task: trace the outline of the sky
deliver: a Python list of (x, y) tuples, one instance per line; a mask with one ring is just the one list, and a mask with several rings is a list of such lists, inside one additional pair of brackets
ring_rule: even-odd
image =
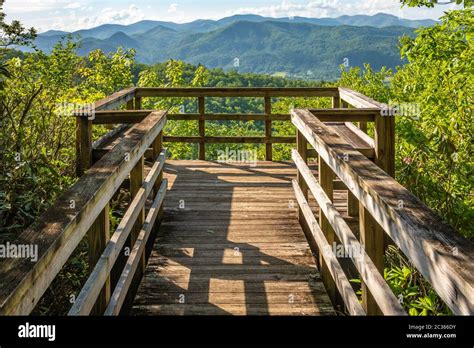
[(401, 8), (399, 0), (254, 0), (250, 1), (240, 0), (111, 0), (5, 0), (4, 11), (7, 16), (7, 20), (19, 19), (26, 27), (35, 27), (40, 33), (51, 29), (69, 31), (89, 28), (108, 23), (121, 24), (131, 24), (145, 19), (171, 21), (179, 23), (189, 22), (198, 19), (218, 19), (236, 14), (255, 14), (271, 17), (286, 17), (297, 16), (318, 18), (362, 14), (371, 15), (381, 12), (395, 15), (402, 18), (415, 19), (427, 18), (438, 19), (444, 11), (457, 7), (453, 4), (437, 5), (434, 9), (420, 8)]

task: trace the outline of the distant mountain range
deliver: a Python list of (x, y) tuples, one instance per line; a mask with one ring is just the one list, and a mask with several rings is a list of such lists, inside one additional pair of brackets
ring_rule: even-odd
[(393, 68), (401, 63), (397, 46), (399, 37), (403, 35), (413, 35), (414, 29), (423, 26), (431, 26), (437, 22), (430, 20), (408, 20), (385, 14), (379, 14), (372, 16), (344, 16), (336, 18), (272, 18), (255, 15), (238, 15), (217, 20), (202, 20), (181, 24), (170, 22), (148, 20), (129, 25), (108, 24), (71, 33), (53, 30), (39, 34), (35, 46), (49, 53), (53, 46), (66, 35), (70, 34), (81, 41), (80, 55), (85, 55), (95, 49), (101, 49), (106, 52), (116, 51), (117, 47), (134, 48), (137, 52), (137, 61), (144, 63), (151, 64), (173, 58), (196, 64), (200, 63), (210, 68), (236, 69), (243, 72), (267, 73), (321, 79), (332, 79), (337, 76), (340, 63), (346, 62), (351, 66), (359, 66), (367, 62), (376, 68), (385, 66)]

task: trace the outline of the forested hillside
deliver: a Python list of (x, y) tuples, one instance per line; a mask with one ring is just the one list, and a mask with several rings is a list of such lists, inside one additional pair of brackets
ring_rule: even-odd
[[(395, 27), (381, 29), (341, 26), (336, 29), (308, 24), (238, 22), (204, 35), (183, 37), (175, 30), (163, 27), (152, 29), (160, 32), (168, 31), (169, 42), (160, 42), (160, 47), (167, 47), (179, 59), (186, 54), (191, 65), (176, 59), (150, 66), (139, 62), (133, 49), (120, 48), (111, 52), (113, 45), (89, 52), (75, 41), (67, 40), (55, 45), (51, 52), (36, 51), (28, 53), (13, 51), (12, 46), (25, 45), (31, 48), (36, 34), (34, 30), (26, 30), (18, 23), (6, 24), (1, 14), (0, 74), (0, 241), (11, 240), (51, 204), (60, 193), (74, 182), (75, 120), (62, 114), (63, 103), (90, 103), (128, 86), (256, 86), (269, 87), (330, 85), (350, 87), (379, 101), (394, 105), (407, 105), (417, 111), (403, 114), (396, 119), (397, 149), (396, 160), (398, 180), (468, 238), (474, 237), (473, 155), (474, 37), (474, 19), (472, 7), (467, 4), (465, 9), (448, 13), (434, 26), (417, 30)], [(450, 313), (406, 260), (393, 251), (384, 272), (396, 295), (403, 294), (403, 303), (412, 315), (436, 315)], [(263, 125), (257, 122), (212, 122), (208, 135), (262, 135)], [(212, 99), (206, 107), (213, 112), (262, 112), (261, 100), (248, 99)], [(331, 82), (312, 82), (241, 72), (246, 71), (272, 72), (285, 70), (299, 75), (308, 70), (328, 79), (337, 72), (338, 80)], [(144, 108), (196, 112), (195, 102), (177, 98), (162, 100), (145, 100)], [(291, 99), (275, 100), (275, 112), (287, 112), (290, 108), (306, 106), (329, 107), (329, 100)], [(68, 282), (64, 287), (74, 288), (83, 276), (87, 263), (79, 254), (62, 277)], [(175, 121), (168, 123), (167, 134), (196, 135), (197, 123)], [(196, 158), (197, 151), (194, 145), (174, 144), (168, 148), (171, 158)], [(289, 123), (275, 122), (274, 130), (277, 135), (295, 135), (295, 130)], [(290, 160), (290, 145), (275, 146), (275, 160)], [(213, 67), (231, 64), (236, 55), (241, 58), (239, 70), (224, 71)], [(264, 149), (255, 144), (229, 145), (234, 149), (258, 149), (259, 157), (263, 159)], [(352, 66), (367, 63), (364, 68), (340, 66), (348, 56)], [(215, 156), (218, 145), (208, 148), (210, 160)], [(394, 67), (403, 59), (408, 63), (398, 69), (385, 68)], [(117, 41), (131, 38), (126, 34), (117, 34)], [(103, 128), (96, 131), (95, 138), (107, 131)], [(139, 40), (142, 45), (151, 45), (151, 41)], [(54, 310), (62, 311), (59, 302)]]
[[(186, 24), (178, 24), (166, 22), (143, 21), (129, 26), (107, 25), (91, 29), (74, 32), (70, 35), (80, 42), (79, 55), (86, 55), (97, 48), (106, 53), (114, 52), (119, 47), (136, 50), (136, 61), (149, 64), (166, 61), (170, 59), (181, 60), (193, 64), (202, 64), (209, 68), (235, 69), (241, 72), (272, 74), (314, 80), (337, 79), (340, 64), (362, 67), (365, 62), (378, 69), (384, 66), (393, 68), (403, 63), (397, 47), (398, 39), (401, 35), (413, 35), (413, 27), (432, 24), (434, 21), (416, 21), (402, 20), (390, 15), (379, 14), (375, 16), (347, 16), (336, 19), (311, 19), (303, 17), (275, 19), (256, 16), (235, 16), (216, 21), (199, 21)], [(39, 35), (35, 41), (37, 47), (49, 53), (57, 42), (63, 39), (67, 33), (53, 31)]]

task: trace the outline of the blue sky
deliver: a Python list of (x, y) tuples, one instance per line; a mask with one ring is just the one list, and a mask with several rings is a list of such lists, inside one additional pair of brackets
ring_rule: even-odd
[(235, 14), (250, 13), (273, 17), (303, 16), (308, 17), (333, 17), (344, 15), (366, 14), (371, 15), (381, 12), (388, 13), (405, 18), (428, 18), (437, 19), (445, 11), (455, 7), (455, 5), (439, 5), (434, 9), (418, 9), (400, 8), (399, 0), (249, 0), (137, 0), (133, 1), (123, 0), (6, 0), (4, 8), (8, 19), (20, 19), (25, 25), (36, 27), (40, 32), (52, 29), (71, 31), (92, 27), (107, 23), (130, 24), (145, 19), (173, 21), (182, 23), (198, 19), (217, 19)]

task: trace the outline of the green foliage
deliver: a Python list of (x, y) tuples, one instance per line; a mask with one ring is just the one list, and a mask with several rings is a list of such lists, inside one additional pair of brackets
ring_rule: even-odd
[[(195, 66), (174, 60), (150, 66), (139, 65), (134, 62), (134, 51), (120, 49), (109, 54), (97, 49), (84, 57), (77, 56), (78, 44), (68, 39), (55, 46), (49, 56), (40, 51), (30, 54), (21, 54), (8, 50), (1, 51), (0, 76), (0, 241), (13, 238), (51, 204), (60, 193), (74, 182), (74, 118), (64, 115), (64, 103), (84, 104), (92, 102), (116, 91), (134, 85), (152, 87), (222, 87), (226, 86), (259, 87), (285, 87), (326, 85), (263, 75), (247, 74), (219, 69), (208, 70), (202, 65)], [(473, 23), (472, 8), (447, 13), (436, 26), (417, 30), (417, 37), (404, 37), (401, 41), (402, 58), (409, 63), (395, 71), (385, 68), (375, 69), (370, 65), (343, 70), (337, 85), (350, 87), (379, 101), (394, 105), (413, 104), (420, 111), (413, 115), (403, 114), (396, 119), (397, 135), (397, 179), (467, 237), (473, 237), (473, 221), (472, 110), (474, 90)], [(387, 256), (384, 275), (391, 288), (411, 315), (436, 315), (451, 313), (421, 276), (396, 250), (391, 250)], [(206, 111), (212, 113), (263, 113), (262, 98), (206, 98)], [(263, 122), (216, 121), (206, 123), (206, 134), (218, 136), (260, 136), (264, 134)], [(66, 293), (78, 287), (86, 276), (85, 245), (81, 246), (58, 279), (57, 288)], [(146, 109), (164, 109), (172, 113), (197, 113), (197, 101), (185, 98), (145, 98), (142, 105)], [(287, 113), (292, 108), (330, 108), (331, 98), (275, 98), (272, 102), (274, 113)], [(256, 150), (259, 160), (264, 158), (265, 146), (248, 144), (209, 144), (206, 148), (206, 158), (215, 160), (219, 150)], [(198, 122), (169, 121), (165, 129), (166, 135), (198, 136)], [(196, 144), (174, 143), (167, 146), (172, 158), (197, 159)], [(8, 32), (9, 42), (26, 43), (31, 37), (18, 24)], [(287, 122), (273, 122), (274, 136), (294, 136), (295, 128)], [(289, 160), (292, 145), (274, 145), (274, 160)], [(124, 207), (115, 202), (111, 214), (112, 227), (119, 223)], [(48, 312), (48, 302), (42, 302), (39, 312)], [(422, 5), (420, 1), (410, 1), (411, 6)], [(3, 16), (0, 10), (0, 22), (4, 31)]]
[(447, 307), (439, 298), (428, 283), (423, 278), (419, 272), (401, 255), (399, 250), (390, 246), (387, 252), (386, 259), (387, 266), (384, 270), (384, 276), (391, 289), (402, 305), (407, 310), (410, 315), (420, 316), (433, 315), (441, 315), (452, 314)]
[(377, 100), (396, 106), (410, 105), (415, 113), (402, 115), (396, 119), (397, 151), (396, 160), (398, 180), (468, 238), (473, 238), (474, 228), (470, 222), (474, 219), (472, 147), (473, 141), (472, 117), (474, 88), (474, 69), (473, 22), (472, 9), (448, 12), (437, 26), (418, 30), (418, 36), (414, 39), (406, 37), (402, 38), (402, 54), (410, 62), (394, 73), (384, 69), (375, 73), (368, 65), (364, 71), (354, 68), (342, 74), (340, 85), (350, 87)]
[[(472, 238), (474, 231), (472, 223), (474, 216), (472, 150), (473, 139), (472, 110), (474, 90), (473, 23), (472, 9), (447, 12), (438, 25), (418, 30), (417, 38), (402, 37), (402, 55), (410, 62), (394, 73), (389, 70), (374, 71), (367, 65), (363, 71), (355, 68), (343, 73), (339, 84), (354, 89), (375, 99), (393, 106), (405, 105), (414, 106), (415, 113), (403, 114), (396, 119), (397, 151), (396, 160), (398, 180), (468, 238)], [(385, 276), (395, 294), (401, 298), (410, 315), (441, 315), (451, 313), (416, 270), (395, 250), (388, 254)]]
[[(439, 0), (401, 0), (401, 3), (410, 7), (427, 7), (432, 8), (437, 5), (438, 1)], [(465, 7), (471, 7), (472, 5), (472, 0), (456, 0), (452, 2), (454, 2), (459, 5), (461, 5), (461, 4)]]
[[(13, 237), (15, 232), (26, 226), (52, 203), (59, 193), (72, 184), (74, 180), (75, 138), (75, 119), (65, 112), (65, 105), (90, 103), (117, 90), (130, 86), (132, 82), (131, 67), (132, 53), (120, 50), (109, 57), (95, 51), (83, 59), (76, 54), (77, 44), (71, 41), (66, 41), (58, 44), (50, 55), (39, 52), (27, 55), (22, 59), (17, 57), (9, 59), (6, 63), (10, 76), (4, 83), (4, 88), (0, 93), (0, 222), (0, 239)], [(108, 74), (114, 78), (104, 78)]]
[(20, 22), (16, 20), (9, 24), (5, 22), (5, 15), (3, 11), (3, 6), (6, 0), (0, 0), (0, 55), (8, 46), (17, 45), (30, 45), (37, 35), (35, 28), (25, 29)]
[(472, 118), (474, 89), (474, 20), (472, 9), (450, 12), (443, 17), (441, 23), (433, 27), (420, 30), (416, 39), (403, 38), (402, 54), (407, 57), (410, 63), (399, 70), (392, 82), (396, 100), (419, 105), (420, 112), (417, 118), (401, 118), (398, 123), (399, 148), (402, 160), (399, 164), (399, 179), (412, 191), (465, 235), (472, 238), (474, 234), (473, 220), (474, 212), (472, 147), (474, 143), (473, 138)]
[(0, 92), (4, 89), (5, 81), (11, 75), (5, 62), (8, 47), (14, 45), (30, 45), (32, 41), (36, 38), (36, 32), (34, 28), (27, 30), (18, 21), (14, 21), (10, 24), (8, 24), (4, 21), (5, 17), (3, 10), (4, 0), (0, 0)]
[[(171, 60), (166, 63), (162, 63), (149, 67), (143, 67), (139, 74), (137, 85), (147, 87), (175, 87), (186, 86), (199, 87), (203, 86), (210, 87), (282, 87), (309, 86), (317, 84), (256, 74), (240, 74), (235, 71), (225, 72), (221, 69), (209, 70), (202, 66), (195, 66), (178, 61)], [(261, 98), (206, 98), (205, 112), (214, 113), (263, 113), (263, 104)], [(210, 136), (264, 136), (264, 124), (259, 122), (216, 121), (214, 122), (206, 122), (206, 134)], [(180, 98), (147, 98), (142, 106), (146, 109), (165, 109), (172, 113), (198, 113), (196, 99)], [(242, 150), (257, 151), (258, 159), (264, 159), (264, 146), (252, 144), (207, 144), (206, 149), (206, 159), (217, 160), (219, 150)], [(303, 98), (291, 99), (283, 98), (279, 100), (274, 100), (274, 112), (279, 112), (284, 109), (287, 114), (291, 106), (300, 106), (315, 107), (324, 102), (327, 108), (328, 102), (318, 98), (307, 99)], [(174, 121), (169, 121), (166, 127), (167, 135), (192, 136), (198, 136), (198, 122)], [(196, 144), (179, 143), (172, 143), (167, 145), (171, 158), (190, 159), (197, 159), (198, 151)], [(275, 145), (275, 160), (290, 160), (290, 145)], [(281, 136), (294, 134), (294, 128), (287, 122), (275, 122), (274, 131)]]

